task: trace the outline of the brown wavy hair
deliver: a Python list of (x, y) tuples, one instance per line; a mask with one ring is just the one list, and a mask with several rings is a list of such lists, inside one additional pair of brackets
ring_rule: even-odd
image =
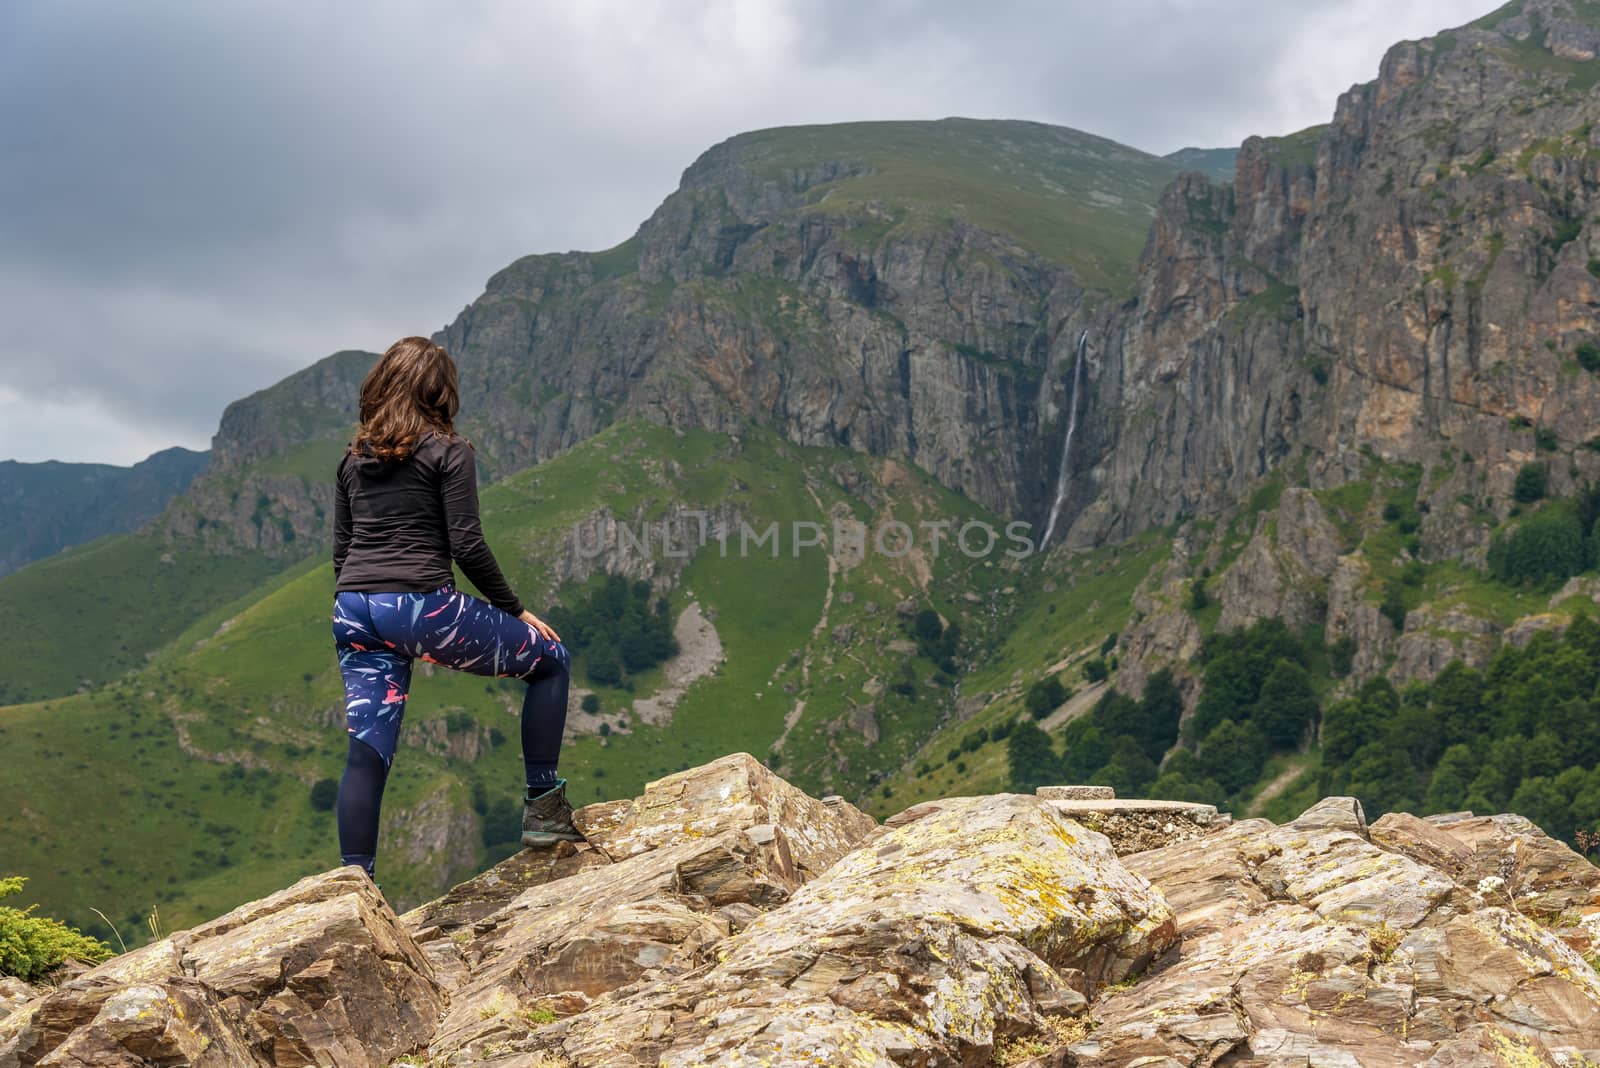
[(389, 460), (404, 460), (412, 453), (421, 437), (430, 430), (448, 436), (455, 434), (453, 420), (460, 407), (456, 365), (445, 349), (424, 337), (409, 336), (392, 344), (364, 379), (360, 390), (359, 425), (349, 451)]

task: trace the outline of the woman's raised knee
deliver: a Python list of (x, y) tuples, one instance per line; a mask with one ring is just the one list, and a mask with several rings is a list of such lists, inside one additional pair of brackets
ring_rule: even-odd
[(529, 680), (547, 678), (564, 673), (570, 673), (570, 654), (564, 645), (558, 642), (547, 643), (539, 658), (524, 677)]

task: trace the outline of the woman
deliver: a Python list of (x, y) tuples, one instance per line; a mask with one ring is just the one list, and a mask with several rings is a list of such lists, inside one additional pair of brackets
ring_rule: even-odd
[[(390, 347), (364, 379), (360, 393), (360, 425), (338, 466), (333, 560), (336, 580), (333, 634), (344, 684), (349, 752), (337, 799), (337, 820), (342, 860), (373, 874), (381, 800), (405, 710), (414, 658), (484, 676), (521, 678), (528, 684), (520, 716), (526, 775), (523, 845), (540, 847), (580, 839), (557, 767), (568, 700), (569, 656), (556, 631), (524, 607), (506, 581), (481, 533), (473, 446), (452, 427), (459, 405), (455, 363), (443, 348), (422, 337), (406, 337)], [(452, 559), (486, 599), (480, 600), (454, 588)]]

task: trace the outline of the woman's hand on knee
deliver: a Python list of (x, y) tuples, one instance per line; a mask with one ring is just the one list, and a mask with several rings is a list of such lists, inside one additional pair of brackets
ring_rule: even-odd
[(560, 642), (560, 636), (550, 625), (528, 610), (524, 610), (518, 618), (535, 628), (547, 641)]

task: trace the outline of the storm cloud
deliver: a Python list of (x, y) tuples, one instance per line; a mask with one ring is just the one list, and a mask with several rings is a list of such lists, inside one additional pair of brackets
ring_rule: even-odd
[(518, 0), (313, 4), (14, 0), (0, 9), (0, 311), (8, 335), (0, 351), (0, 458), (131, 462), (170, 444), (205, 448), (224, 405), (340, 348), (381, 349), (401, 334), (434, 332), (477, 295), (492, 272), (528, 252), (606, 248), (628, 237), (705, 147), (743, 130), (786, 124), (956, 115), (1029, 119), (1072, 126), (1162, 154), (1187, 145), (1234, 145), (1252, 133), (1283, 134), (1329, 119), (1338, 92), (1374, 76), (1383, 51), (1398, 38), (1423, 36), (1484, 14), (1494, 0), (1141, 0), (974, 4), (955, 0), (604, 0), (558, 4)]

